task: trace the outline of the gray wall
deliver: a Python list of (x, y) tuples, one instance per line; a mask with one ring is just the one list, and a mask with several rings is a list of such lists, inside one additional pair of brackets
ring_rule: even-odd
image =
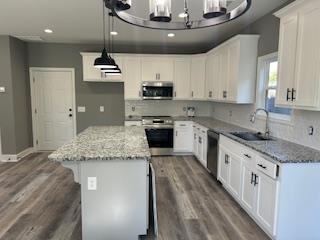
[(14, 117), (13, 105), (12, 84), (11, 63), (10, 58), (11, 60), (10, 51), (10, 38), (7, 36), (0, 36), (0, 86), (4, 86), (6, 89), (6, 93), (0, 93), (0, 123), (2, 143), (2, 152), (8, 154), (15, 153), (15, 138)]
[(30, 87), (29, 74), (28, 61), (27, 44), (19, 40), (14, 38), (10, 38), (11, 65), (12, 69), (12, 77), (13, 97), (13, 101), (15, 121), (14, 120), (15, 125), (16, 153), (18, 153), (32, 146), (32, 125), (31, 108)]
[[(123, 124), (125, 115), (124, 92), (124, 87), (123, 83), (99, 83), (83, 82), (82, 59), (80, 52), (95, 51), (101, 51), (101, 47), (94, 45), (66, 44), (28, 43), (29, 67), (75, 68), (76, 92), (76, 106), (86, 106), (86, 113), (77, 113), (77, 131), (79, 132), (92, 125), (119, 125)], [(99, 106), (105, 106), (105, 113), (100, 113)]]
[(1, 72), (0, 81), (0, 86), (6, 87), (6, 92), (0, 94), (0, 120), (2, 151), (3, 154), (16, 154), (32, 146), (32, 128), (30, 110), (30, 95), (28, 74), (27, 53), (27, 48), (26, 44), (19, 40), (6, 36), (0, 36), (0, 74)]

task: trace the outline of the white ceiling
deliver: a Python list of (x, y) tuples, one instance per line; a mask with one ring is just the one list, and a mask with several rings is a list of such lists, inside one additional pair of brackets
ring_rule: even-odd
[[(68, 43), (101, 43), (102, 33), (102, 16), (101, 12), (102, 0), (0, 0), (0, 35), (40, 36), (45, 42)], [(188, 45), (192, 46), (211, 45), (229, 35), (238, 31), (288, 1), (289, 0), (252, 0), (252, 7), (247, 13), (236, 20), (219, 26), (204, 29), (187, 31), (176, 31), (176, 37), (168, 39), (166, 31), (154, 30), (136, 27), (117, 20), (115, 25), (119, 35), (115, 37), (116, 43), (127, 44), (140, 44), (173, 46), (178, 45)], [(131, 11), (135, 11), (140, 15), (144, 12), (148, 12), (148, 4), (149, 0), (132, 0), (134, 6)], [(200, 15), (202, 10), (202, 0), (189, 0), (190, 9), (194, 11), (195, 15)], [(172, 0), (173, 10), (173, 14), (179, 13), (183, 8), (183, 0)], [(49, 35), (42, 31), (47, 28), (54, 30), (54, 33)]]

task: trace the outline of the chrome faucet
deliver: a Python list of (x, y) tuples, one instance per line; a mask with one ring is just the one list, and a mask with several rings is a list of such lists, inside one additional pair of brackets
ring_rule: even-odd
[(265, 137), (269, 138), (270, 137), (269, 122), (269, 113), (266, 109), (260, 108), (258, 108), (251, 116), (250, 120), (253, 124), (255, 121), (256, 116), (259, 111), (264, 111), (266, 114), (266, 124), (265, 133)]

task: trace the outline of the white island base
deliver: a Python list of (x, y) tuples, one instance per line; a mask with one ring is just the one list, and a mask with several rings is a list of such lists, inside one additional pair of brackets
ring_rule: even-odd
[[(129, 160), (85, 161), (79, 161), (61, 162), (64, 167), (72, 169), (75, 182), (81, 184), (82, 233), (82, 240), (130, 240), (139, 239), (139, 235), (146, 235), (148, 226), (149, 176), (149, 163), (146, 159)], [(96, 188), (95, 190), (94, 178), (96, 178)]]

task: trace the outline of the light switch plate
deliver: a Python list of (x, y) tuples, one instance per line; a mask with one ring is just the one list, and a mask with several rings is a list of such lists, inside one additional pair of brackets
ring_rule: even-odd
[(78, 110), (79, 114), (81, 112), (86, 112), (86, 107), (84, 106), (78, 106)]
[(6, 90), (5, 87), (0, 87), (0, 93), (5, 93)]
[(100, 106), (100, 112), (104, 112), (105, 110), (104, 106)]
[(97, 178), (95, 177), (88, 177), (88, 190), (97, 190)]

